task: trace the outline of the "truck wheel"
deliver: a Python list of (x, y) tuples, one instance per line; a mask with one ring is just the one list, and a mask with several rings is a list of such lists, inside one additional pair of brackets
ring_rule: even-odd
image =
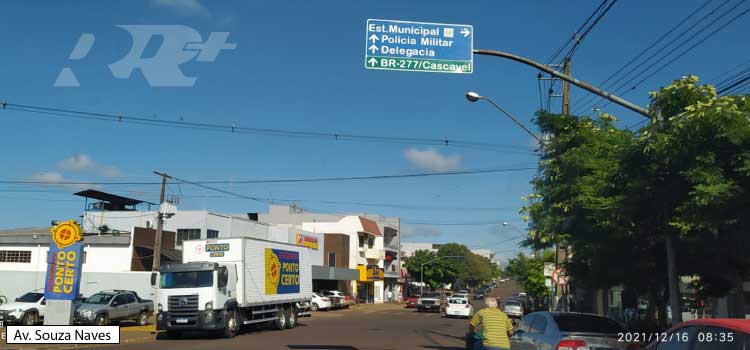
[(22, 318), (22, 324), (26, 326), (32, 326), (36, 324), (37, 322), (37, 316), (35, 312), (27, 312)]
[(142, 311), (137, 317), (136, 322), (138, 326), (144, 326), (148, 325), (148, 313), (144, 311)]
[(101, 314), (97, 316), (94, 321), (94, 324), (98, 326), (104, 326), (109, 324), (109, 322), (108, 318), (106, 314)]
[(286, 318), (286, 328), (289, 329), (293, 328), (296, 326), (297, 318), (297, 308), (293, 306), (289, 306), (291, 307), (285, 308)]
[(273, 327), (278, 330), (282, 330), (286, 328), (286, 320), (285, 311), (283, 306), (278, 306), (277, 311), (276, 319), (273, 323)]
[(313, 303), (311, 307), (311, 310), (314, 311), (318, 311), (319, 309), (319, 307), (317, 303)]
[(235, 309), (231, 309), (227, 311), (225, 320), (223, 336), (226, 338), (234, 338), (237, 334), (239, 329), (238, 314)]

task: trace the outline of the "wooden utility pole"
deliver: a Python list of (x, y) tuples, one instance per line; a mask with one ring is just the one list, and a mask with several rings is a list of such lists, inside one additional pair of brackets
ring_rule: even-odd
[(162, 210), (162, 205), (164, 202), (166, 182), (167, 178), (173, 178), (165, 173), (161, 173), (154, 171), (154, 173), (162, 177), (158, 214), (157, 227), (155, 237), (153, 253), (152, 266), (152, 271), (158, 271), (160, 267), (160, 262), (162, 246), (162, 240), (163, 222), (164, 220)]
[[(570, 112), (570, 82), (566, 80), (563, 80), (562, 104), (562, 115), (568, 116)], [(564, 62), (564, 75), (570, 76), (571, 71), (570, 62), (570, 58), (566, 58)]]

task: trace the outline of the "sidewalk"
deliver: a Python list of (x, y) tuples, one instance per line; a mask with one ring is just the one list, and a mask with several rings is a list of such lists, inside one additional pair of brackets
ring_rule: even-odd
[[(117, 346), (118, 344), (39, 344), (7, 344), (6, 340), (11, 335), (7, 333), (7, 328), (0, 328), (0, 333), (3, 333), (3, 338), (0, 342), (0, 349), (6, 350), (19, 349), (73, 349), (85, 346), (85, 347), (100, 346)], [(155, 325), (149, 325), (145, 326), (124, 326), (120, 327), (120, 344), (151, 341), (155, 339), (156, 334)]]

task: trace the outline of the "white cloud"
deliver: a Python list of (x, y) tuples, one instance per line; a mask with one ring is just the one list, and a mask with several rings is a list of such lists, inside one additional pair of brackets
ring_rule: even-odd
[(90, 157), (84, 154), (76, 154), (71, 157), (64, 160), (58, 163), (58, 168), (65, 170), (88, 170), (94, 167), (94, 164)]
[(74, 154), (74, 155), (58, 163), (58, 169), (63, 170), (88, 172), (92, 172), (108, 178), (116, 178), (121, 176), (121, 172), (117, 167), (98, 164), (91, 159), (91, 157), (85, 154)]
[(117, 167), (111, 166), (103, 166), (99, 168), (99, 173), (104, 176), (108, 178), (116, 178), (121, 176), (121, 172)]
[(423, 225), (402, 225), (402, 230), (401, 232), (402, 238), (427, 237), (436, 237), (441, 236), (443, 232), (439, 227)]
[(210, 13), (206, 7), (201, 4), (198, 0), (151, 0), (151, 3), (153, 6), (166, 8), (173, 10), (178, 13), (182, 15), (196, 15), (200, 16), (209, 17)]
[[(40, 172), (30, 177), (29, 180), (42, 182), (50, 184), (48, 186), (58, 187), (71, 188), (78, 190), (93, 188), (99, 188), (99, 186), (92, 184), (88, 184), (78, 181), (72, 181), (65, 178), (63, 174), (56, 172)], [(81, 182), (73, 184), (65, 183), (65, 182)]]
[(461, 169), (461, 159), (460, 155), (443, 155), (439, 152), (433, 149), (420, 150), (415, 148), (409, 148), (404, 153), (405, 158), (416, 167), (434, 172), (442, 172), (455, 171)]

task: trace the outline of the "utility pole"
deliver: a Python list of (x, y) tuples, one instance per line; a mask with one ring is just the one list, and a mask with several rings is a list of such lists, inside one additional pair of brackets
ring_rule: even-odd
[[(562, 114), (568, 117), (570, 110), (570, 82), (566, 80), (563, 80), (562, 104)], [(566, 56), (564, 63), (564, 75), (570, 76), (571, 67), (570, 66), (570, 58)]]
[(160, 262), (162, 246), (162, 240), (163, 222), (164, 220), (162, 210), (162, 205), (164, 202), (166, 183), (167, 178), (171, 179), (172, 177), (165, 173), (161, 173), (154, 171), (154, 173), (162, 177), (162, 181), (161, 185), (159, 207), (158, 212), (157, 227), (155, 237), (152, 264), (152, 271), (158, 271), (160, 266)]

